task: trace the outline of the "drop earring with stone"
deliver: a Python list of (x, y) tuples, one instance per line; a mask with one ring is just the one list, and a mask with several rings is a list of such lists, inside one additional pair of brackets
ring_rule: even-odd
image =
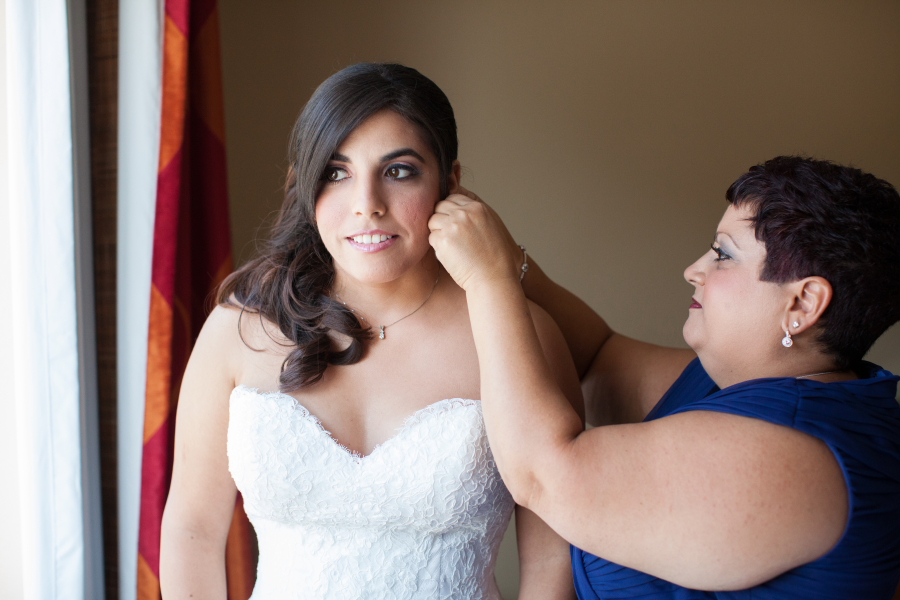
[(782, 345), (787, 348), (790, 348), (793, 344), (793, 340), (792, 340), (790, 332), (786, 330), (785, 332), (785, 336), (781, 341)]

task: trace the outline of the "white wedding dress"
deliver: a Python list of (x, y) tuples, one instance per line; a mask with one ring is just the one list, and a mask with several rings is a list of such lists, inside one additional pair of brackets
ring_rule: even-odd
[(500, 599), (493, 573), (497, 551), (513, 510), (514, 502), (500, 478), (486, 438), (479, 401), (455, 399), (441, 400), (413, 414), (396, 434), (366, 456), (356, 455), (337, 443), (313, 415), (288, 394), (264, 393), (239, 385), (231, 395), (227, 445), (230, 470), (244, 500), (244, 506), (258, 536), (260, 553), (257, 582), (251, 600), (326, 599)]

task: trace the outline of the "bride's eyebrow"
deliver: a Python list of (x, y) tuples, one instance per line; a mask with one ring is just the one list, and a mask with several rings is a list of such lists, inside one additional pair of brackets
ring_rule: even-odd
[[(427, 161), (417, 152), (411, 148), (402, 148), (391, 152), (381, 157), (380, 161), (385, 162), (404, 156), (411, 156), (416, 158), (420, 161), (424, 163)], [(345, 155), (336, 152), (331, 155), (331, 160), (341, 162), (352, 163), (351, 159)]]
[(424, 163), (426, 162), (424, 158), (417, 152), (411, 148), (402, 148), (389, 153), (381, 157), (381, 161), (386, 162), (398, 158), (402, 156), (411, 156), (416, 158), (420, 161)]

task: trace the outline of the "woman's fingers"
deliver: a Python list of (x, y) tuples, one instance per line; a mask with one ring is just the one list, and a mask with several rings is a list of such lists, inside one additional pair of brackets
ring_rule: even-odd
[(508, 234), (498, 216), (486, 205), (467, 196), (453, 195), (436, 205), (435, 212), (428, 224), (431, 231), (429, 241), (435, 249), (437, 257), (457, 283), (464, 288), (474, 281), (482, 279), (495, 279), (514, 276), (516, 267), (506, 240)]
[(458, 186), (456, 190), (457, 194), (465, 196), (477, 202), (484, 202), (478, 195), (473, 192), (462, 186)]
[[(521, 267), (521, 253), (518, 245), (513, 237), (505, 226), (497, 213), (475, 193), (461, 186), (458, 186), (455, 193), (447, 197), (444, 201), (440, 202), (436, 205), (435, 212), (440, 213), (448, 214), (453, 207), (465, 206), (473, 203), (477, 203), (483, 206), (486, 210), (487, 216), (491, 218), (496, 224), (495, 229), (498, 234), (505, 240), (511, 252), (519, 257), (518, 267)], [(451, 204), (440, 206), (444, 202), (450, 202)]]
[(446, 209), (455, 206), (464, 206), (473, 202), (477, 202), (477, 201), (468, 196), (460, 194), (451, 194), (445, 199), (437, 203), (435, 207), (435, 212), (445, 212), (438, 209), (443, 206)]

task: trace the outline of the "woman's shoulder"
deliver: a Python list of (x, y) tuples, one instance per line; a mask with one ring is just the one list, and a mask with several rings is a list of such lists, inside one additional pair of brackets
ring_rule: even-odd
[(241, 336), (239, 329), (245, 319), (243, 307), (236, 304), (218, 304), (212, 309), (204, 323), (197, 341), (198, 345), (208, 345), (221, 351), (228, 351), (236, 348)]
[(230, 380), (236, 373), (235, 366), (237, 364), (236, 357), (239, 351), (240, 336), (238, 330), (238, 324), (240, 320), (240, 309), (224, 305), (216, 305), (207, 317), (192, 350), (191, 361), (201, 368), (209, 369), (214, 367), (217, 372), (227, 374)]
[(291, 344), (281, 332), (277, 325), (265, 318), (259, 310), (245, 306), (232, 296), (222, 303), (215, 306), (207, 318), (201, 336), (208, 330), (208, 337), (215, 339), (224, 349), (241, 351), (248, 350), (256, 351), (263, 350), (270, 351), (279, 349), (281, 354), (285, 347)]
[(207, 317), (192, 351), (191, 360), (197, 367), (210, 375), (236, 382), (240, 382), (249, 360), (261, 353), (270, 354), (284, 354), (284, 344), (278, 344), (277, 328), (262, 319), (257, 311), (252, 311), (235, 302), (217, 304)]

